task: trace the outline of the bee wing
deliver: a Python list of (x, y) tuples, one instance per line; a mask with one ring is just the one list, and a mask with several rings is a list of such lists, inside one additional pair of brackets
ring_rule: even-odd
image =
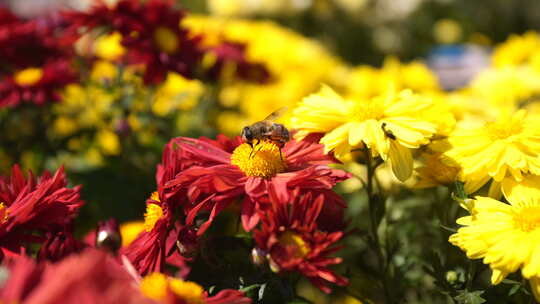
[(285, 107), (287, 106), (280, 108), (268, 115), (263, 121), (273, 121), (277, 119), (287, 112), (288, 108), (289, 107)]

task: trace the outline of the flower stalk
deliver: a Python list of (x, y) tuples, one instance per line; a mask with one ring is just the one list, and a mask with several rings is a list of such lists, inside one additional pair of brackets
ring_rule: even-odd
[(381, 245), (381, 240), (378, 233), (378, 229), (381, 221), (385, 214), (385, 203), (380, 194), (375, 192), (374, 184), (376, 180), (375, 172), (377, 168), (381, 163), (374, 159), (369, 149), (365, 149), (367, 173), (366, 191), (368, 198), (369, 217), (370, 233), (370, 245), (375, 252), (377, 259), (377, 264), (379, 275), (382, 280), (382, 286), (384, 294), (385, 303), (392, 303), (390, 291), (390, 279), (388, 276), (388, 265), (389, 259), (385, 258), (384, 248)]

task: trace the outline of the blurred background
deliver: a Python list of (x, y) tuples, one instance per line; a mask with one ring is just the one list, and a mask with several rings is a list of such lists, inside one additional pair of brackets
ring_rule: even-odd
[[(381, 64), (386, 55), (397, 55), (400, 59), (405, 60), (428, 56), (435, 46), (442, 44), (472, 43), (487, 46), (503, 41), (512, 33), (519, 33), (540, 27), (540, 2), (533, 0), (518, 0), (514, 1), (492, 0), (469, 1), (463, 0), (402, 0), (398, 1), (386, 0), (184, 0), (176, 2), (192, 12), (217, 16), (272, 20), (322, 42), (337, 55), (353, 64)], [(7, 6), (22, 16), (32, 17), (65, 8), (85, 9), (93, 0), (1, 0), (0, 5)]]

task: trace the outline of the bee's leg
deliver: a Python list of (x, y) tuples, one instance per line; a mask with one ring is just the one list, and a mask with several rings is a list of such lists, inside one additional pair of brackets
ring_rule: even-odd
[(279, 148), (280, 157), (281, 161), (283, 161), (283, 157), (281, 148)]
[[(250, 142), (249, 145), (250, 145), (252, 149), (249, 156), (250, 160), (252, 157), (253, 155), (254, 157), (254, 148), (255, 150), (253, 142)], [(254, 139), (258, 141), (257, 142), (255, 145), (259, 143), (259, 140), (258, 139)]]
[(253, 158), (255, 156), (257, 152), (259, 152), (262, 148), (262, 146), (260, 146), (253, 154)]

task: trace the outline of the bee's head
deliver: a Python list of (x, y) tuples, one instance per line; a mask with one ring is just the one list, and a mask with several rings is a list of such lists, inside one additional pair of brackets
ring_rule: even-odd
[(242, 138), (245, 142), (250, 143), (253, 141), (253, 134), (249, 127), (244, 127), (241, 133)]

